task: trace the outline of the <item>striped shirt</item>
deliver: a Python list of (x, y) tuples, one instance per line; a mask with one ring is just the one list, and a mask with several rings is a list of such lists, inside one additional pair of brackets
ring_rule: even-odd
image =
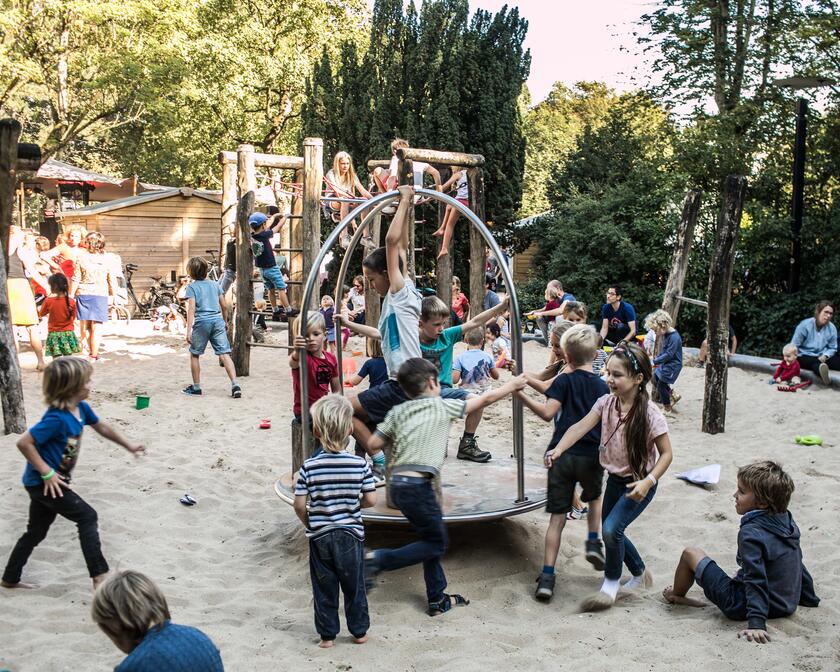
[(451, 421), (464, 417), (466, 405), (464, 400), (444, 399), (438, 396), (417, 398), (403, 403), (393, 408), (377, 428), (376, 432), (393, 444), (392, 465), (394, 474), (404, 471), (422, 471), (439, 477), (446, 455)]
[(340, 528), (346, 529), (363, 541), (364, 529), (361, 516), (360, 493), (375, 492), (375, 485), (372, 472), (365, 459), (349, 453), (332, 453), (325, 451), (306, 460), (300, 469), (295, 489), (295, 496), (309, 496), (309, 526), (305, 535), (310, 538), (331, 530)]

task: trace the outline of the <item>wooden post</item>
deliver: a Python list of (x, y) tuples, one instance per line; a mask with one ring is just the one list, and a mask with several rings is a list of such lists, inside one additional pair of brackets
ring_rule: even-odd
[[(290, 285), (289, 301), (294, 306), (301, 306), (303, 288), (302, 284), (306, 279), (304, 272), (303, 252), (289, 252), (289, 278), (294, 284)], [(292, 217), (289, 224), (289, 248), (299, 250), (303, 249), (303, 199), (299, 194), (292, 197), (291, 209)], [(295, 171), (295, 182), (303, 185), (303, 168)], [(290, 327), (289, 332), (289, 345), (294, 341)]]
[[(453, 273), (452, 252), (454, 240), (454, 235), (449, 247), (450, 254), (444, 256), (437, 261), (436, 278), (436, 291), (437, 295), (446, 305), (451, 307), (452, 303), (452, 277)], [(446, 210), (446, 206), (443, 202), (438, 202), (437, 212), (438, 214), (438, 227), (442, 226), (444, 219)], [(449, 168), (441, 169), (441, 180), (444, 182), (449, 179)]]
[(0, 387), (5, 434), (25, 432), (27, 428), (21, 374), (16, 350), (7, 289), (7, 268), (9, 231), (12, 221), (18, 165), (18, 141), (21, 131), (21, 126), (16, 120), (4, 119), (0, 121), (0, 241), (2, 241), (2, 253), (0, 253)]
[[(416, 284), (415, 269), (415, 207), (409, 207), (408, 218), (403, 230), (403, 241), (406, 251), (406, 262), (408, 275)], [(401, 160), (398, 163), (398, 181), (399, 185), (414, 185), (413, 160)]]
[(251, 234), (248, 220), (254, 209), (255, 202), (256, 180), (254, 157), (254, 149), (252, 145), (243, 144), (239, 146), (237, 151), (238, 203), (236, 221), (236, 265), (237, 269), (236, 300), (234, 319), (234, 335), (232, 347), (232, 358), (238, 376), (249, 376), (250, 347), (248, 343), (252, 341), (252, 331), (253, 325), (250, 314), (253, 303), (253, 284), (251, 280), (253, 272), (254, 261), (251, 243)]
[(721, 211), (718, 218), (713, 256), (710, 271), (708, 291), (708, 313), (707, 336), (710, 354), (706, 366), (702, 432), (713, 434), (725, 431), (726, 402), (728, 365), (726, 353), (727, 349), (729, 316), (734, 260), (747, 182), (744, 176), (730, 175), (725, 179)]
[[(485, 243), (480, 233), (476, 227), (470, 225), (470, 246), (469, 279), (471, 310), (471, 317), (481, 312), (485, 291)], [(467, 171), (468, 180), (470, 209), (476, 214), (481, 221), (485, 221), (485, 209), (484, 186), (482, 167), (469, 167)], [(504, 263), (500, 259), (498, 263)]]
[[(320, 201), (323, 178), (323, 140), (319, 138), (305, 138), (303, 142), (303, 198), (302, 217), (303, 257), (302, 280), (305, 282), (318, 255), (321, 245)], [(319, 293), (316, 288), (311, 297), (310, 305), (300, 307), (303, 314), (308, 310), (318, 310), (320, 299)]]
[[(366, 325), (371, 326), (378, 327), (381, 310), (381, 299), (371, 283), (365, 282), (365, 317)], [(381, 247), (381, 214), (377, 213), (374, 217), (371, 227), (371, 234), (374, 246)]]
[(222, 166), (222, 200), (220, 238), (220, 245), (219, 249), (220, 259), (224, 253), (226, 244), (229, 238), (235, 230), (236, 222), (237, 190), (237, 167), (236, 163), (223, 161)]
[(677, 297), (682, 295), (686, 276), (696, 223), (698, 218), (702, 199), (702, 190), (691, 190), (686, 195), (683, 204), (682, 215), (677, 230), (677, 239), (670, 273), (667, 282), (662, 305), (662, 309), (670, 314), (675, 325), (681, 303)]

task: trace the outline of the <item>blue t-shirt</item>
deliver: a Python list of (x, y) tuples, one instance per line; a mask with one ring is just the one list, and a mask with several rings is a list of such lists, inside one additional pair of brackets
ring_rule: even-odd
[[(82, 401), (78, 404), (79, 418), (69, 411), (50, 407), (39, 422), (28, 430), (42, 459), (68, 482), (71, 480), (71, 473), (77, 462), (81, 445), (81, 439), (84, 426), (97, 424), (99, 419), (86, 402)], [(22, 479), (23, 484), (28, 487), (42, 485), (43, 481), (40, 474), (28, 461)]]
[(219, 651), (208, 636), (196, 628), (174, 624), (167, 620), (163, 625), (151, 628), (135, 649), (115, 668), (115, 672), (225, 672)]
[(260, 253), (255, 255), (255, 265), (259, 268), (271, 268), (277, 265), (274, 254), (272, 241), (275, 234), (271, 229), (267, 229), (258, 233), (252, 233), (252, 239), (257, 242), (263, 244)]
[(601, 318), (608, 320), (609, 329), (629, 331), (629, 323), (637, 320), (634, 307), (629, 303), (625, 301), (621, 301), (617, 310), (613, 309), (609, 303), (603, 304), (601, 312)]
[(492, 377), (490, 371), (495, 368), (493, 358), (483, 350), (477, 349), (475, 350), (468, 350), (460, 354), (454, 363), (454, 369), (460, 372), (461, 380), (461, 387), (482, 392), (488, 389), (492, 383)]
[(462, 339), (462, 326), (456, 326), (444, 329), (440, 336), (431, 344), (427, 344), (420, 341), (421, 356), (435, 365), (439, 372), (439, 382), (444, 385), (452, 386), (453, 350), (455, 344)]
[[(567, 430), (588, 414), (599, 397), (609, 393), (609, 388), (599, 376), (589, 371), (575, 370), (567, 374), (558, 375), (546, 392), (546, 396), (561, 402), (561, 411), (555, 418), (555, 429), (547, 450), (555, 448)], [(598, 457), (601, 437), (601, 424), (599, 421), (594, 428), (568, 450), (568, 454)]]
[(222, 289), (215, 281), (206, 280), (194, 281), (188, 285), (184, 295), (187, 299), (191, 298), (195, 299), (196, 306), (195, 311), (194, 322), (197, 323), (210, 320), (217, 318), (221, 318), (221, 311), (219, 298), (223, 293)]
[(498, 295), (495, 291), (488, 289), (485, 294), (482, 307), (484, 311), (488, 310), (498, 305), (501, 301)]
[(369, 388), (374, 388), (388, 381), (389, 378), (384, 358), (379, 357), (369, 359), (362, 365), (358, 375), (362, 378), (369, 377)]

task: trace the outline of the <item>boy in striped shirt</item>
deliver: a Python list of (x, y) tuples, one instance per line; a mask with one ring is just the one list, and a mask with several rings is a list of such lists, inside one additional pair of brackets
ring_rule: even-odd
[(367, 641), (369, 618), (364, 576), (364, 530), (360, 509), (376, 505), (375, 485), (372, 472), (365, 459), (344, 451), (353, 428), (353, 409), (349, 401), (340, 395), (332, 394), (318, 400), (311, 408), (313, 434), (320, 442), (325, 451), (306, 460), (299, 471), (295, 489), (294, 510), (306, 528), (310, 549), (310, 571), (313, 589), (316, 629), (321, 638), (319, 647), (331, 648), (340, 628), (338, 614), (340, 586), (344, 595), (346, 623), (355, 643), (361, 644)]

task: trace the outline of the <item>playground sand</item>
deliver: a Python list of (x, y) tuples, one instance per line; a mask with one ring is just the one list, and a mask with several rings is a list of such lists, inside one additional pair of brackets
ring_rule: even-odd
[[(568, 523), (561, 548), (555, 598), (548, 606), (533, 600), (534, 580), (541, 567), (545, 513), (535, 512), (500, 522), (451, 528), (451, 547), (444, 562), (451, 591), (469, 596), (473, 604), (433, 619), (426, 616), (422, 572), (416, 567), (385, 575), (370, 597), (370, 643), (357, 647), (343, 631), (332, 650), (318, 650), (313, 624), (307, 541), (292, 509), (274, 495), (272, 483), (290, 462), (291, 383), (284, 352), (255, 349), (241, 400), (231, 400), (226, 379), (212, 356), (204, 357), (203, 397), (189, 398), (180, 393), (188, 380), (188, 356), (182, 337), (153, 335), (143, 323), (105, 337), (104, 360), (96, 366), (90, 403), (99, 415), (148, 447), (148, 456), (136, 460), (88, 430), (73, 485), (98, 511), (104, 551), (113, 569), (135, 568), (149, 574), (166, 593), (175, 622), (198, 626), (220, 647), (227, 670), (482, 670), (486, 669), (599, 671), (620, 665), (625, 670), (831, 670), (837, 668), (840, 547), (835, 503), (840, 477), (838, 397), (837, 391), (778, 392), (757, 374), (730, 369), (727, 433), (711, 437), (700, 432), (704, 372), (687, 367), (679, 379), (679, 417), (669, 422), (676, 460), (651, 506), (629, 531), (655, 578), (655, 589), (644, 595), (623, 598), (607, 613), (581, 614), (577, 605), (601, 583), (583, 557), (584, 522)], [(735, 571), (735, 543), (739, 522), (732, 503), (737, 465), (759, 458), (780, 459), (797, 482), (791, 508), (803, 532), (802, 547), (823, 605), (770, 623), (771, 645), (757, 646), (735, 638), (742, 624), (726, 621), (714, 607), (698, 610), (664, 604), (659, 593), (668, 584), (683, 546), (701, 545), (729, 572)], [(27, 565), (24, 578), (41, 586), (35, 591), (0, 591), (0, 668), (49, 671), (111, 669), (124, 657), (90, 621), (90, 585), (72, 525), (60, 519)], [(0, 504), (0, 554), (5, 559), (25, 525), (28, 499), (18, 480), (24, 464), (11, 436), (0, 437), (3, 498)], [(501, 456), (510, 452), (510, 406), (506, 404), (489, 409), (479, 433), (482, 446)], [(706, 491), (674, 478), (680, 471), (714, 462), (722, 464), (721, 484)], [(35, 422), (42, 412), (40, 381), (30, 352), (23, 355), (28, 421)], [(551, 426), (525, 414), (527, 459), (537, 461), (551, 434)], [(403, 542), (407, 534), (383, 528), (368, 528), (368, 541), (374, 547)], [(528, 370), (540, 369), (549, 351), (529, 342), (524, 357)], [(795, 446), (793, 435), (819, 432), (831, 446)], [(137, 394), (150, 395), (149, 409), (134, 409)], [(177, 500), (188, 491), (199, 503), (188, 509)], [(258, 430), (260, 419), (272, 418), (272, 430)]]

